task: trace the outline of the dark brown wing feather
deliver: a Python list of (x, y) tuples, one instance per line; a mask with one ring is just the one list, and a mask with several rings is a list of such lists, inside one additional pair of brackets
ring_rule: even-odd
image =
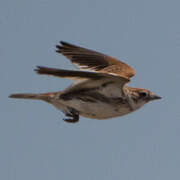
[(109, 74), (103, 73), (93, 72), (81, 71), (67, 70), (52, 68), (45, 67), (39, 66), (36, 67), (38, 68), (34, 70), (39, 74), (46, 75), (50, 75), (63, 78), (67, 78), (78, 81), (80, 84), (80, 82), (84, 82), (89, 80), (93, 80), (93, 82), (98, 82), (95, 80), (99, 80), (103, 82), (109, 81), (118, 82), (123, 88), (123, 85), (130, 81), (127, 78), (114, 76)]
[(84, 69), (106, 73), (112, 74), (118, 76), (124, 77), (128, 79), (133, 76), (135, 75), (135, 71), (128, 65), (114, 58), (95, 51), (87, 49), (77, 46), (70, 44), (66, 42), (60, 41), (61, 44), (56, 46), (57, 48), (56, 52), (61, 53), (69, 59), (70, 59), (71, 62), (76, 65), (82, 69)]
[(37, 66), (37, 70), (36, 68), (35, 70), (38, 74), (51, 75), (58, 77), (64, 78), (75, 79), (79, 79), (77, 78), (82, 79), (82, 78), (85, 79), (99, 79), (104, 78), (103, 74), (99, 73), (78, 71), (71, 70), (67, 70), (52, 68), (47, 67)]

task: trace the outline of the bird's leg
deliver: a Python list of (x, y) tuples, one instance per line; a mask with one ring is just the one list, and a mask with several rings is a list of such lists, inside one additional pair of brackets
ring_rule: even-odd
[(72, 108), (71, 108), (69, 113), (66, 113), (67, 118), (68, 117), (70, 117), (72, 118), (62, 119), (66, 122), (71, 123), (75, 123), (79, 121), (79, 112)]

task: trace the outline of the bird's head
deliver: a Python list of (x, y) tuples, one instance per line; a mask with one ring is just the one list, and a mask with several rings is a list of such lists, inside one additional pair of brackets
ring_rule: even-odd
[(161, 97), (156, 95), (157, 94), (154, 94), (150, 91), (146, 89), (138, 88), (136, 88), (128, 87), (128, 90), (131, 95), (132, 99), (136, 102), (134, 103), (139, 103), (137, 104), (141, 103), (144, 104), (151, 101), (161, 99)]

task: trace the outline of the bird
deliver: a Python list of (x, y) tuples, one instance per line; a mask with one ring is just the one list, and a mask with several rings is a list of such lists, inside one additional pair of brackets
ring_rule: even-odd
[(74, 81), (71, 85), (64, 90), (56, 92), (40, 93), (36, 94), (30, 93), (24, 93), (12, 94), (8, 97), (14, 98), (40, 100), (44, 101), (52, 105), (64, 113), (66, 118), (63, 121), (70, 123), (75, 123), (79, 122), (80, 116), (92, 119), (103, 120), (122, 116), (128, 114), (137, 110), (150, 101), (161, 99), (161, 97), (154, 94), (149, 90), (141, 88), (130, 87), (126, 85), (135, 74), (134, 69), (127, 64), (115, 58), (105, 54), (63, 41), (59, 41), (61, 42), (56, 47), (56, 52), (61, 54), (67, 58), (67, 59), (80, 70), (69, 70), (45, 67), (43, 66), (36, 66), (35, 72), (40, 75), (48, 75), (62, 78), (66, 78)]

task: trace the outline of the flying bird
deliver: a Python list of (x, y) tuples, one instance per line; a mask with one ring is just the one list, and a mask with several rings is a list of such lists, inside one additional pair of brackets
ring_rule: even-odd
[(121, 61), (117, 59), (101, 53), (81, 47), (62, 41), (56, 47), (56, 52), (61, 54), (71, 61), (71, 63), (78, 67), (81, 70), (68, 70), (45, 67), (41, 66), (37, 66), (35, 70), (37, 74), (44, 75), (49, 75), (62, 78), (67, 78), (75, 81), (74, 83), (63, 91), (45, 93), (35, 94), (28, 93), (22, 94), (13, 94), (8, 97), (13, 98), (18, 98), (40, 100), (44, 101), (51, 104), (63, 112), (66, 116), (65, 121), (71, 123), (75, 123), (79, 121), (79, 116), (95, 119), (107, 119), (122, 116), (130, 113), (140, 108), (145, 104), (153, 100), (161, 99), (162, 98), (154, 94), (150, 91), (145, 89), (139, 88), (130, 87), (126, 85), (135, 74), (135, 71), (128, 65)]

